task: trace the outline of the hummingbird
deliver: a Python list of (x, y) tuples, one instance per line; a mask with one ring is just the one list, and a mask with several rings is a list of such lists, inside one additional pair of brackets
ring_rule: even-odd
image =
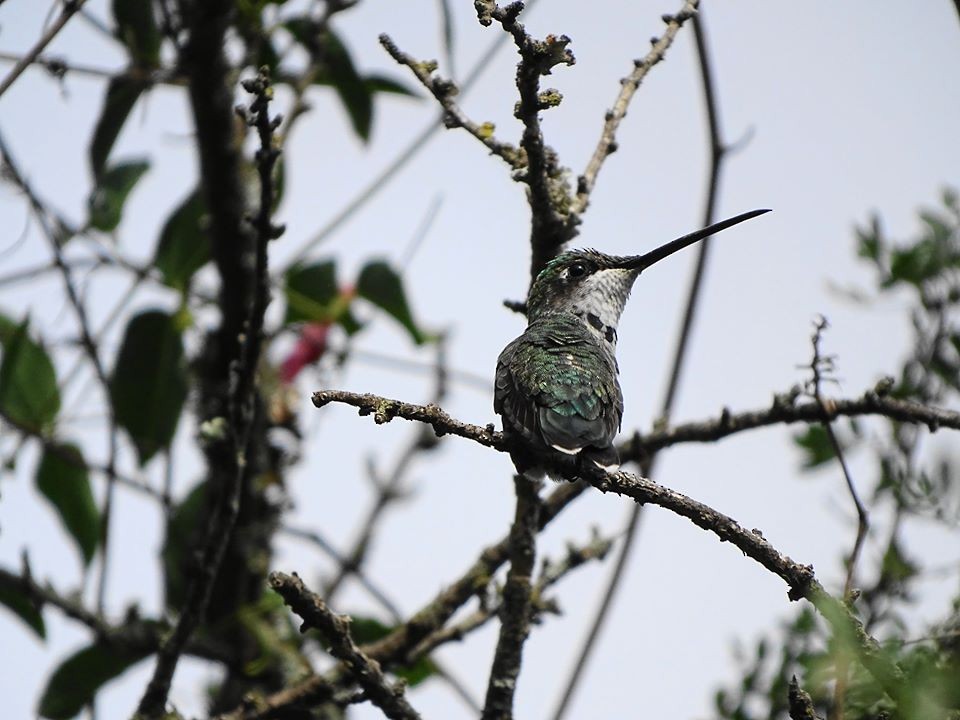
[(519, 473), (538, 478), (545, 472), (569, 478), (616, 471), (620, 463), (614, 440), (620, 429), (624, 406), (615, 351), (619, 321), (634, 282), (645, 269), (672, 254), (722, 230), (770, 211), (762, 209), (743, 213), (681, 237), (644, 254), (632, 256), (612, 256), (591, 249), (567, 251), (550, 260), (531, 284), (526, 302), (527, 329), (504, 348), (498, 359), (495, 379), (494, 410), (501, 416), (512, 459)]

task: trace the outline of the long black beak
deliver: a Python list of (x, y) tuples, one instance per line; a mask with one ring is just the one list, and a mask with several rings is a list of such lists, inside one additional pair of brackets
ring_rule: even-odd
[(735, 216), (713, 224), (705, 228), (683, 236), (665, 244), (645, 254), (628, 258), (619, 266), (625, 269), (634, 269), (642, 271), (670, 255), (699, 241), (740, 223), (771, 211), (770, 209), (758, 209)]

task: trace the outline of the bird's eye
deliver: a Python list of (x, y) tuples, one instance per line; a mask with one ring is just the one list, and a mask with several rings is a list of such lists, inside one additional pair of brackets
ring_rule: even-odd
[(586, 266), (582, 263), (575, 263), (569, 267), (568, 274), (569, 278), (577, 278), (582, 277), (587, 274), (587, 270)]

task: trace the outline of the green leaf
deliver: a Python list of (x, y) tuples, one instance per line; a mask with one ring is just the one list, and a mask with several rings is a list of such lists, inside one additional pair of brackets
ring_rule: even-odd
[(362, 140), (367, 141), (369, 137), (373, 114), (372, 91), (367, 85), (366, 80), (358, 73), (346, 46), (335, 33), (328, 29), (319, 34), (317, 24), (305, 15), (285, 20), (284, 25), (298, 43), (304, 47), (321, 69), (314, 76), (314, 84), (331, 85), (336, 91), (347, 112), (354, 130)]
[(180, 609), (186, 599), (187, 588), (190, 577), (190, 569), (196, 566), (192, 556), (197, 547), (197, 536), (202, 524), (206, 502), (207, 486), (205, 481), (197, 484), (184, 499), (173, 510), (168, 521), (166, 536), (162, 552), (164, 572), (166, 606), (171, 609)]
[(147, 67), (157, 67), (160, 59), (161, 34), (153, 11), (153, 0), (113, 0), (112, 7), (115, 20), (117, 24), (117, 36), (129, 50), (133, 65)]
[(88, 201), (90, 217), (89, 223), (92, 227), (107, 232), (115, 230), (121, 221), (123, 207), (128, 196), (142, 176), (149, 168), (149, 161), (132, 161), (114, 165), (104, 170), (98, 178), (97, 185), (92, 192)]
[(924, 240), (911, 247), (892, 249), (890, 257), (890, 278), (885, 284), (889, 286), (900, 282), (918, 286), (941, 269), (934, 243)]
[(336, 264), (332, 260), (306, 265), (295, 265), (286, 274), (285, 292), (287, 303), (285, 324), (301, 321), (321, 322), (330, 320), (330, 305), (339, 293), (336, 277)]
[(187, 288), (193, 275), (210, 260), (210, 241), (204, 227), (206, 208), (199, 190), (195, 190), (173, 211), (166, 221), (160, 235), (154, 259), (154, 264), (162, 274), (164, 283), (171, 287), (182, 291)]
[(820, 424), (811, 424), (803, 432), (793, 437), (794, 443), (804, 451), (803, 469), (809, 469), (815, 468), (833, 459), (835, 454), (826, 429)]
[(339, 322), (349, 335), (360, 329), (360, 325), (350, 312), (350, 298), (343, 293), (336, 280), (336, 265), (334, 261), (322, 261), (308, 265), (295, 265), (286, 273), (285, 284), (285, 292), (287, 308), (284, 324), (299, 322)]
[(860, 227), (854, 228), (858, 243), (857, 249), (859, 257), (871, 260), (875, 263), (879, 265), (881, 261), (881, 257), (884, 250), (884, 244), (879, 217), (874, 214), (871, 218), (869, 227)]
[(149, 652), (99, 643), (81, 650), (71, 656), (60, 665), (49, 680), (40, 701), (38, 711), (41, 716), (55, 720), (68, 720), (76, 715), (93, 700), (101, 686), (120, 675), (130, 667), (148, 656)]
[(20, 618), (44, 640), (46, 636), (44, 621), (42, 615), (26, 593), (12, 580), (8, 581), (0, 575), (0, 604), (5, 606)]
[(151, 310), (134, 316), (127, 326), (110, 383), (111, 400), (118, 424), (126, 430), (136, 446), (141, 467), (150, 460), (156, 452), (169, 446), (177, 426), (187, 393), (188, 381), (184, 365), (182, 339), (173, 317), (163, 311)]
[(364, 82), (368, 90), (371, 94), (376, 93), (381, 93), (394, 94), (418, 98), (422, 96), (409, 85), (387, 76), (374, 73), (366, 76)]
[(67, 530), (77, 543), (85, 564), (89, 564), (97, 548), (100, 534), (100, 515), (91, 491), (86, 465), (79, 449), (70, 443), (53, 447), (46, 447), (36, 473), (37, 488), (54, 506)]
[(28, 319), (17, 325), (7, 318), (0, 315), (0, 343), (4, 349), (0, 368), (0, 414), (33, 432), (42, 432), (52, 426), (60, 407), (60, 397), (53, 365), (46, 351), (28, 336)]
[(386, 312), (399, 322), (409, 333), (414, 342), (419, 345), (432, 340), (432, 336), (420, 329), (414, 320), (406, 296), (401, 277), (385, 261), (372, 261), (363, 268), (357, 283), (357, 293)]
[(111, 79), (107, 89), (102, 110), (94, 131), (90, 147), (90, 159), (92, 171), (95, 178), (100, 176), (114, 144), (137, 100), (145, 87), (143, 83), (121, 75)]
[(354, 130), (363, 141), (368, 141), (372, 124), (373, 114), (372, 94), (365, 81), (358, 73), (346, 47), (334, 33), (328, 32), (324, 49), (324, 57), (330, 72), (333, 84), (347, 112)]

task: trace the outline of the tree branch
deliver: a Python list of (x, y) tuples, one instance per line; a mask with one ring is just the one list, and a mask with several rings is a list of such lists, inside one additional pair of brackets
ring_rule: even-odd
[[(269, 117), (268, 107), (272, 94), (268, 77), (261, 75), (244, 85), (255, 97), (248, 122), (256, 127), (261, 141), (256, 157), (261, 186), (258, 213), (250, 220), (255, 230), (253, 271), (246, 269), (242, 244), (238, 247), (238, 239), (247, 236), (242, 225), (242, 194), (237, 195), (239, 176), (229, 172), (238, 169), (238, 158), (231, 137), (201, 139), (200, 148), (205, 191), (211, 208), (220, 206), (225, 215), (213, 214), (213, 234), (218, 264), (222, 276), (221, 307), (223, 314), (218, 351), (221, 359), (229, 358), (228, 375), (231, 381), (228, 396), (230, 449), (222, 454), (223, 466), (212, 469), (214, 475), (221, 473), (223, 482), (203, 548), (200, 568), (189, 587), (187, 599), (173, 633), (158, 653), (156, 669), (137, 709), (145, 718), (163, 715), (172, 678), (183, 647), (203, 619), (239, 513), (241, 493), (250, 458), (250, 440), (256, 401), (256, 374), (262, 339), (263, 316), (270, 298), (266, 244), (284, 231), (271, 220), (274, 192), (271, 172), (278, 156), (272, 135), (278, 121)], [(227, 128), (233, 126), (222, 45), (231, 6), (230, 2), (207, 3), (195, 15), (189, 47), (192, 96), (198, 123), (206, 133), (225, 123)], [(222, 174), (228, 188), (210, 188), (212, 176)], [(197, 92), (208, 82), (212, 97), (197, 98)], [(233, 223), (236, 235), (228, 238), (221, 234)], [(226, 155), (218, 155), (228, 141)], [(204, 67), (196, 66), (202, 59), (208, 64)], [(229, 305), (231, 296), (239, 305)]]
[(538, 495), (539, 484), (517, 474), (514, 480), (517, 501), (514, 520), (510, 533), (510, 565), (504, 589), (500, 632), (492, 665), (482, 717), (483, 720), (508, 720), (513, 717), (513, 699), (521, 666), (523, 645), (530, 631), (532, 578), (536, 554), (536, 537), (539, 530), (540, 499)]
[[(4, 141), (0, 136), (0, 154), (9, 178), (26, 196), (32, 211), (50, 247), (54, 264), (61, 276), (67, 298), (76, 316), (80, 334), (80, 343), (100, 385), (109, 419), (108, 440), (108, 456), (105, 468), (107, 483), (99, 537), (101, 560), (97, 594), (97, 612), (104, 612), (109, 564), (109, 531), (112, 514), (118, 444), (118, 426), (110, 391), (110, 383), (104, 366), (100, 358), (98, 345), (93, 336), (86, 308), (74, 284), (72, 272), (63, 256), (62, 245), (73, 233), (53, 213), (49, 212), (20, 171), (9, 152)], [(51, 217), (56, 226), (51, 226)]]
[(799, 393), (799, 387), (788, 393), (776, 395), (770, 407), (733, 414), (725, 408), (717, 419), (686, 423), (652, 431), (645, 435), (636, 432), (631, 440), (621, 445), (621, 458), (641, 462), (650, 455), (663, 448), (686, 442), (714, 442), (740, 432), (779, 424), (806, 423), (820, 423), (840, 417), (881, 416), (900, 422), (926, 426), (933, 433), (941, 427), (960, 431), (960, 413), (888, 396), (891, 386), (889, 379), (885, 378), (858, 398), (840, 399), (825, 399), (822, 405), (816, 402), (796, 403)]
[[(731, 542), (749, 557), (783, 579), (790, 588), (788, 595), (792, 599), (806, 598), (819, 610), (837, 633), (845, 636), (858, 648), (863, 664), (893, 698), (899, 695), (902, 677), (899, 669), (883, 656), (876, 643), (842, 603), (831, 597), (815, 579), (812, 568), (794, 562), (771, 546), (758, 531), (745, 531), (732, 519), (705, 505), (647, 479), (623, 472), (584, 479), (603, 492), (613, 492), (630, 497), (639, 503), (655, 504), (687, 518), (700, 527), (716, 534), (721, 540)], [(370, 395), (359, 395), (337, 391), (314, 393), (314, 403), (319, 406), (335, 400), (359, 406), (362, 414), (375, 413), (377, 423), (387, 422), (395, 415), (430, 423), (438, 431), (456, 434), (501, 451), (506, 451), (501, 434), (454, 420), (439, 408), (412, 405)], [(399, 629), (377, 644), (377, 650), (388, 654), (409, 641), (410, 627)], [(493, 552), (503, 552), (504, 548), (497, 546)], [(415, 618), (409, 625), (418, 628)], [(823, 412), (818, 404), (813, 404), (817, 411)]]
[(478, 124), (470, 119), (454, 100), (459, 90), (454, 82), (435, 75), (437, 65), (435, 61), (419, 61), (400, 50), (392, 39), (386, 34), (380, 34), (379, 42), (396, 62), (409, 68), (422, 85), (435, 97), (444, 112), (443, 123), (448, 128), (462, 128), (488, 148), (491, 154), (501, 158), (514, 170), (526, 168), (526, 162), (519, 149), (510, 144), (499, 141), (493, 136), (493, 128), (490, 123)]
[[(57, 608), (66, 616), (80, 623), (92, 631), (98, 640), (130, 647), (136, 647), (148, 652), (158, 649), (167, 630), (162, 623), (130, 616), (122, 624), (114, 625), (110, 624), (101, 613), (88, 610), (79, 599), (62, 595), (48, 583), (40, 584), (31, 575), (27, 565), (19, 575), (0, 567), (0, 588), (5, 586), (27, 596), (38, 610), (47, 605)], [(189, 642), (184, 651), (193, 656), (217, 662), (228, 663), (232, 659), (219, 648), (203, 639)]]
[(331, 655), (342, 661), (352, 676), (363, 689), (369, 699), (392, 720), (419, 720), (420, 716), (405, 699), (402, 685), (391, 687), (378, 664), (364, 653), (354, 642), (349, 631), (350, 617), (337, 615), (328, 608), (322, 598), (309, 591), (298, 576), (274, 572), (269, 577), (270, 586), (280, 595), (291, 609), (304, 620), (301, 631), (312, 627), (318, 629), (329, 642)]
[(480, 24), (489, 26), (495, 19), (513, 39), (521, 58), (517, 66), (516, 83), (520, 98), (513, 115), (525, 126), (519, 143), (526, 156), (526, 170), (517, 177), (529, 187), (528, 201), (531, 209), (531, 279), (535, 278), (546, 263), (570, 237), (567, 221), (571, 196), (566, 170), (560, 166), (555, 152), (545, 144), (539, 118), (539, 111), (559, 105), (563, 97), (555, 90), (540, 91), (540, 77), (550, 74), (553, 68), (560, 64), (573, 65), (576, 59), (568, 48), (570, 37), (549, 35), (543, 40), (533, 39), (517, 19), (524, 6), (523, 2), (513, 2), (501, 8), (494, 0), (479, 0), (474, 3)]
[(591, 194), (595, 186), (597, 177), (606, 159), (617, 149), (616, 134), (620, 124), (626, 115), (630, 103), (636, 91), (650, 70), (662, 60), (685, 22), (696, 15), (699, 0), (685, 0), (681, 9), (676, 15), (664, 15), (663, 20), (667, 26), (663, 36), (653, 39), (651, 49), (643, 59), (634, 60), (634, 70), (626, 77), (621, 80), (621, 89), (612, 109), (607, 112), (598, 144), (583, 173), (578, 180), (577, 193), (572, 205), (570, 218), (567, 222), (579, 223), (579, 216), (588, 208)]
[(812, 566), (801, 565), (775, 549), (758, 530), (747, 531), (731, 518), (699, 502), (648, 479), (623, 472), (619, 472), (601, 477), (588, 479), (591, 485), (604, 492), (612, 492), (632, 498), (635, 502), (660, 506), (688, 519), (699, 527), (715, 534), (722, 541), (732, 543), (746, 555), (783, 580), (789, 586), (788, 597), (792, 600), (806, 599), (818, 610), (831, 626), (835, 634), (849, 641), (850, 646), (856, 648), (864, 665), (890, 696), (896, 700), (902, 695), (903, 673), (883, 652), (876, 640), (868, 635), (862, 625), (845, 604), (830, 595), (815, 578)]
[(74, 14), (82, 8), (87, 0), (66, 0), (60, 14), (36, 43), (16, 64), (0, 84), (0, 97), (11, 86), (29, 65), (31, 65), (40, 54), (62, 29)]

